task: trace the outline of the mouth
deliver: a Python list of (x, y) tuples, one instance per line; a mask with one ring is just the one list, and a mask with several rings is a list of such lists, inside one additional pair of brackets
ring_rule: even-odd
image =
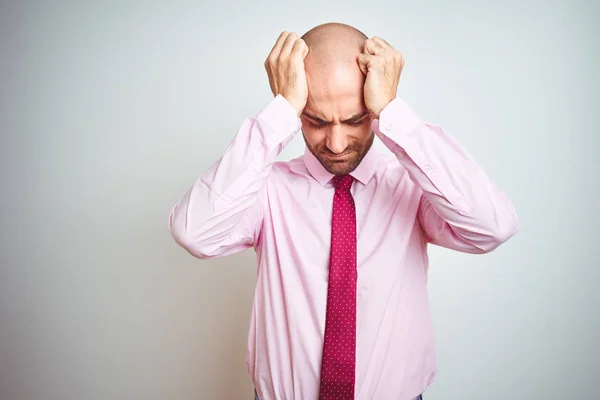
[(325, 154), (327, 158), (334, 160), (342, 160), (350, 155), (350, 152), (346, 152), (346, 153), (339, 154), (335, 154), (327, 153)]

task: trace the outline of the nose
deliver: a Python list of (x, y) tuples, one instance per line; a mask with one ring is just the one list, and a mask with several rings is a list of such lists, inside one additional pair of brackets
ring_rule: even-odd
[(326, 145), (329, 150), (335, 154), (339, 154), (343, 153), (346, 149), (348, 145), (348, 138), (343, 132), (342, 127), (338, 124), (332, 124), (330, 131), (326, 139)]

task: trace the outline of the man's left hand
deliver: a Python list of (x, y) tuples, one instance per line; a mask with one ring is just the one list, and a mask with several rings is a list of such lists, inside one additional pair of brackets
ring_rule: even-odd
[(358, 61), (361, 71), (366, 75), (366, 79), (364, 89), (364, 96), (365, 104), (373, 119), (379, 119), (380, 112), (396, 97), (397, 89), (400, 77), (404, 64), (404, 60), (400, 52), (395, 49), (382, 39), (378, 37), (374, 37), (371, 39), (367, 39), (363, 53), (358, 56)]

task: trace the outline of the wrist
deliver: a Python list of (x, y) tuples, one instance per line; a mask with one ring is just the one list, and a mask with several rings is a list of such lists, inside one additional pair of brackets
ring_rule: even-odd
[(304, 109), (305, 103), (296, 99), (292, 96), (289, 96), (285, 94), (281, 94), (282, 97), (292, 106), (293, 106), (296, 111), (297, 118), (298, 117), (299, 117)]
[(393, 98), (381, 103), (377, 106), (372, 108), (370, 111), (373, 118), (374, 119), (380, 119), (380, 116), (383, 111), (393, 100)]

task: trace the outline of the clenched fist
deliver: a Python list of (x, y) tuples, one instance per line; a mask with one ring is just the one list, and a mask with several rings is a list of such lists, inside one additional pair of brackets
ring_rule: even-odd
[(366, 75), (366, 79), (364, 89), (364, 98), (366, 106), (373, 118), (378, 119), (381, 112), (396, 96), (400, 75), (404, 65), (404, 60), (401, 54), (384, 40), (378, 37), (374, 37), (365, 41), (364, 53), (358, 56), (358, 61), (361, 71)]
[(265, 62), (265, 68), (267, 72), (271, 89), (275, 96), (280, 94), (284, 97), (294, 106), (297, 111), (299, 117), (306, 104), (308, 95), (308, 88), (304, 64), (304, 60), (307, 55), (309, 50), (304, 40), (300, 39), (296, 33), (283, 32), (279, 37), (271, 52)]

